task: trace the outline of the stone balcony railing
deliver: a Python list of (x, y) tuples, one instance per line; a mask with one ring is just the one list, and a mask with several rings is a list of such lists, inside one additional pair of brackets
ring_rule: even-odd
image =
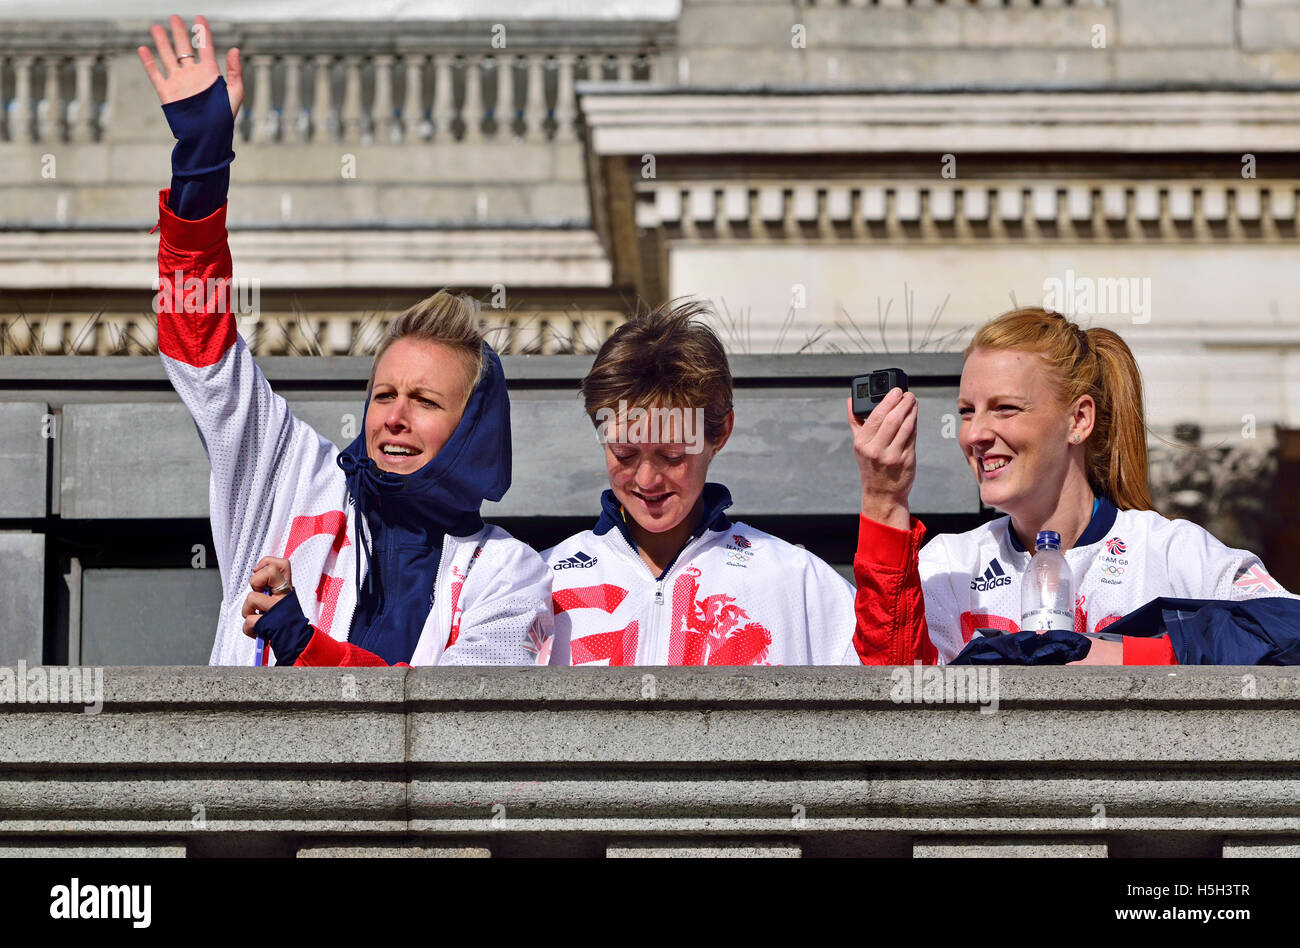
[[(985, 669), (978, 702), (928, 702), (945, 691), (911, 687), (916, 669), (286, 669), (102, 668), (102, 692), (78, 696), (89, 705), (16, 702), (11, 668), (0, 714), (0, 847), (5, 855), (772, 855), (1294, 856), (1300, 853), (1300, 680), (1292, 670), (1260, 668)], [(52, 669), (18, 669), (29, 679), (53, 680)]]
[[(505, 140), (575, 139), (577, 129), (574, 83), (586, 79), (633, 81), (663, 78), (661, 42), (670, 41), (671, 24), (631, 23), (621, 30), (584, 22), (548, 30), (542, 25), (484, 24), (476, 31), (463, 24), (325, 23), (307, 27), (278, 24), (230, 24), (213, 22), (221, 54), (227, 46), (241, 46), (246, 94), (236, 143), (418, 143), (433, 140), (472, 143), (495, 137)], [(151, 113), (156, 103), (124, 99), (116, 93), (139, 89), (143, 75), (134, 47), (151, 44), (146, 27), (135, 24), (78, 24), (72, 29), (32, 21), (8, 24), (0, 38), (0, 102), (0, 142), (24, 144), (113, 142), (137, 138), (140, 113)]]
[[(318, 21), (309, 23), (227, 22), (211, 22), (218, 56), (234, 45), (240, 47), (246, 93), (235, 138), (230, 224), (235, 229), (354, 231), (472, 228), (557, 231), (587, 227), (590, 219), (581, 156), (582, 129), (575, 89), (578, 82), (593, 80), (632, 84), (665, 79), (675, 28), (673, 21), (457, 22)], [(135, 230), (152, 227), (157, 190), (167, 184), (172, 136), (138, 57), (137, 46), (151, 44), (147, 20), (85, 23), (35, 20), (0, 22), (0, 150), (7, 172), (0, 186), (0, 228), (33, 233), (33, 249), (75, 260), (68, 232)], [(104, 275), (74, 267), (58, 284), (104, 285)], [(95, 233), (98, 242), (118, 235)]]

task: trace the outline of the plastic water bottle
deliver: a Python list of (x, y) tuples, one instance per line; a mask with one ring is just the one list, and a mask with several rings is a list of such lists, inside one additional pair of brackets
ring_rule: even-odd
[(1069, 565), (1060, 549), (1061, 543), (1059, 534), (1053, 531), (1043, 531), (1037, 534), (1036, 550), (1022, 579), (1021, 593), (1022, 609), (1021, 629), (1042, 632), (1053, 630), (1073, 631), (1075, 627), (1073, 581)]

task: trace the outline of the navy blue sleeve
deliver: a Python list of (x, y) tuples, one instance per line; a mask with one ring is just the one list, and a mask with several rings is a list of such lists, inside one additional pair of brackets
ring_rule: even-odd
[(234, 120), (224, 77), (219, 76), (214, 84), (196, 95), (163, 105), (164, 114), (177, 141), (172, 154), (172, 181), (168, 204), (172, 212), (182, 219), (199, 220), (208, 217), (226, 202), (229, 183), (229, 166), (235, 156), (233, 149)]
[(296, 591), (291, 591), (260, 618), (255, 629), (271, 647), (278, 666), (292, 666), (311, 640), (313, 631), (301, 608)]
[(1262, 597), (1243, 601), (1214, 601), (1190, 610), (1186, 601), (1164, 600), (1163, 617), (1179, 664), (1228, 665), (1300, 665), (1300, 601), (1279, 597)]
[(1062, 665), (1085, 658), (1090, 651), (1091, 641), (1083, 635), (1068, 630), (1053, 630), (1041, 633), (1026, 629), (1020, 632), (989, 637), (979, 636), (972, 638), (950, 665), (985, 665), (1000, 664), (1023, 665)]

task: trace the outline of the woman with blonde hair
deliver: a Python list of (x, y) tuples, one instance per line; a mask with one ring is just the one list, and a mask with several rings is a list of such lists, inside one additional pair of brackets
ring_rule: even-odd
[(211, 463), (210, 508), (213, 537), (223, 581), (223, 598), (211, 663), (280, 665), (531, 664), (536, 657), (551, 605), (548, 573), (537, 552), (480, 519), (480, 504), (503, 497), (511, 476), (509, 405), (501, 362), (478, 333), (474, 301), (442, 291), (412, 306), (392, 322), (373, 362), (360, 435), (342, 452), (299, 418), (271, 388), (238, 334), (229, 308), (231, 268), (225, 221), (234, 122), (243, 94), (238, 49), (227, 52), (229, 87), (218, 71), (208, 22), (198, 17), (195, 47), (182, 19), (172, 16), (169, 32), (155, 24), (152, 33), (166, 76), (146, 46), (138, 51), (178, 142), (174, 150), (172, 187), (159, 193), (158, 347), (169, 378), (195, 421)]
[(918, 412), (915, 396), (893, 389), (866, 419), (850, 418), (863, 492), (855, 575), (858, 584), (856, 648), (866, 664), (946, 663), (955, 659), (980, 629), (1019, 633), (1020, 585), (1040, 531), (1055, 531), (1075, 582), (1075, 631), (1092, 639), (1085, 661), (1091, 664), (1164, 664), (1176, 661), (1170, 638), (1097, 637), (1108, 626), (1158, 597), (1235, 601), (1288, 594), (1268, 574), (1254, 553), (1229, 548), (1193, 522), (1167, 519), (1154, 510), (1148, 488), (1148, 462), (1141, 376), (1131, 350), (1115, 332), (1102, 328), (1082, 329), (1062, 315), (1034, 307), (1008, 312), (981, 327), (966, 350), (957, 404), (960, 417), (959, 445), (979, 487), (981, 502), (1008, 515), (966, 533), (936, 536), (922, 549), (925, 526), (910, 513), (908, 500), (916, 469), (915, 436)]

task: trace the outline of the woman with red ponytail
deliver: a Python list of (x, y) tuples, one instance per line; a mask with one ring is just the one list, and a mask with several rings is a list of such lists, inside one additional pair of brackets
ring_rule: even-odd
[(856, 649), (865, 664), (948, 663), (959, 655), (979, 629), (1019, 633), (1020, 583), (1040, 531), (1056, 531), (1075, 582), (1075, 631), (1092, 639), (1085, 664), (1164, 664), (1177, 662), (1170, 638), (1097, 637), (1108, 625), (1159, 597), (1234, 601), (1289, 594), (1270, 577), (1254, 553), (1229, 548), (1192, 522), (1166, 519), (1153, 509), (1149, 488), (1142, 382), (1133, 354), (1117, 334), (1105, 328), (1082, 329), (1057, 313), (1026, 307), (1002, 315), (981, 327), (966, 350), (957, 403), (961, 421), (958, 443), (979, 487), (982, 502), (1008, 515), (966, 533), (935, 536), (922, 550), (925, 526), (909, 513), (909, 496), (915, 473), (916, 399), (894, 389), (865, 420), (849, 415), (863, 491), (855, 576), (858, 583)]

